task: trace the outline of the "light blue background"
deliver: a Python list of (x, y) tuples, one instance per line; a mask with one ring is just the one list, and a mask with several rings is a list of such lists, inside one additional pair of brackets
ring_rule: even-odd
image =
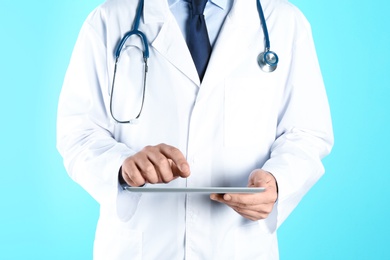
[[(336, 143), (332, 154), (324, 160), (327, 173), (310, 192), (279, 230), (281, 259), (390, 259), (389, 244), (390, 194), (389, 143), (390, 81), (390, 18), (388, 1), (323, 1), (293, 0), (295, 4), (303, 11), (311, 23), (332, 110)], [(98, 215), (98, 206), (87, 193), (69, 179), (62, 165), (62, 161), (55, 148), (55, 126), (57, 102), (63, 79), (80, 26), (90, 11), (101, 2), (96, 0), (82, 1), (71, 0), (63, 1), (29, 1), (1, 0), (0, 21), (0, 114), (1, 118), (0, 197), (0, 259), (91, 259), (92, 248), (95, 226)]]

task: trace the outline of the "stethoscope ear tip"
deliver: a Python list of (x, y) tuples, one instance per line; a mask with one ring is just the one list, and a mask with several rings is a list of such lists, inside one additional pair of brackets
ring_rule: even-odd
[(264, 72), (272, 72), (276, 70), (279, 60), (277, 54), (274, 52), (270, 51), (266, 51), (259, 54), (257, 59), (260, 67)]

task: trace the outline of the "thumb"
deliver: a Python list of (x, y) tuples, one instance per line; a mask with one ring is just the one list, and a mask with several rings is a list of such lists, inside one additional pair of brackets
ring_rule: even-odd
[(248, 181), (248, 186), (257, 187), (265, 187), (269, 186), (269, 182), (273, 181), (274, 179), (273, 175), (268, 172), (265, 171), (260, 169), (256, 169), (258, 170), (254, 170), (251, 174)]
[(271, 200), (275, 203), (278, 199), (279, 190), (278, 185), (276, 179), (272, 173), (259, 169), (252, 172), (249, 178), (248, 185), (250, 187), (259, 187), (266, 188), (266, 192), (269, 194), (273, 194)]

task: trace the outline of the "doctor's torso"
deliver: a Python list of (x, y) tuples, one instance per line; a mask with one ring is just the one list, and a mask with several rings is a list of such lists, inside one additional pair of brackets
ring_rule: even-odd
[[(92, 58), (84, 65), (90, 68), (89, 77), (97, 77), (98, 84), (90, 89), (84, 89), (81, 81), (79, 91), (90, 100), (84, 107), (94, 107), (94, 102), (99, 102), (97, 120), (117, 141), (137, 152), (146, 146), (166, 143), (181, 149), (191, 167), (191, 176), (186, 179), (177, 179), (166, 185), (174, 187), (247, 186), (248, 176), (252, 170), (262, 167), (270, 155), (270, 148), (282, 131), (277, 129), (279, 121), (286, 109), (284, 105), (288, 94), (287, 83), (290, 79), (290, 67), (294, 43), (308, 29), (300, 21), (300, 13), (285, 1), (262, 1), (273, 44), (273, 49), (281, 57), (278, 69), (272, 73), (265, 73), (258, 66), (257, 57), (264, 49), (264, 38), (259, 19), (255, 1), (235, 1), (216, 38), (206, 73), (201, 84), (182, 32), (166, 1), (146, 0), (139, 29), (147, 36), (150, 53), (142, 113), (136, 124), (118, 124), (110, 115), (110, 100), (113, 93), (113, 108), (119, 117), (133, 117), (141, 105), (143, 90), (143, 75), (142, 42), (136, 38), (127, 40), (120, 56), (114, 93), (111, 88), (115, 61), (113, 53), (120, 39), (130, 30), (137, 6), (137, 1), (111, 0), (99, 7), (88, 17), (80, 36), (80, 44), (85, 44), (87, 53), (74, 53)], [(245, 219), (228, 207), (211, 201), (208, 195), (190, 194), (144, 194), (137, 202), (135, 214), (119, 220), (112, 204), (102, 202), (95, 244), (95, 259), (278, 259), (276, 235), (270, 224), (276, 221), (272, 215), (269, 221), (253, 222)]]

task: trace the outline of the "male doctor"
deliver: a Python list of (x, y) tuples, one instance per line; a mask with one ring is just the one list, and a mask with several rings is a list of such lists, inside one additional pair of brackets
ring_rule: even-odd
[[(256, 0), (210, 0), (202, 4), (181, 0), (145, 0), (138, 29), (145, 34), (149, 52), (146, 81), (144, 77), (143, 41), (136, 37), (131, 37), (123, 44), (117, 66), (115, 54), (119, 41), (133, 26), (139, 2), (135, 0), (107, 0), (90, 14), (80, 32), (65, 79), (59, 102), (58, 117), (58, 147), (69, 175), (100, 203), (100, 213), (94, 247), (94, 259), (278, 259), (277, 229), (324, 172), (321, 159), (330, 152), (333, 142), (330, 113), (309, 24), (299, 10), (285, 0), (261, 0), (273, 49), (280, 61), (276, 70), (269, 74), (259, 67), (257, 56), (265, 50), (263, 30), (259, 18)], [(139, 193), (123, 190), (122, 185), (152, 187), (265, 187), (265, 192), (250, 194)], [(210, 49), (211, 53), (199, 64), (192, 48), (203, 44), (194, 42), (190, 25), (194, 15), (192, 4), (205, 5), (199, 17), (206, 25), (209, 44), (200, 49)], [(136, 117), (141, 112), (136, 122), (124, 123), (118, 122)]]

